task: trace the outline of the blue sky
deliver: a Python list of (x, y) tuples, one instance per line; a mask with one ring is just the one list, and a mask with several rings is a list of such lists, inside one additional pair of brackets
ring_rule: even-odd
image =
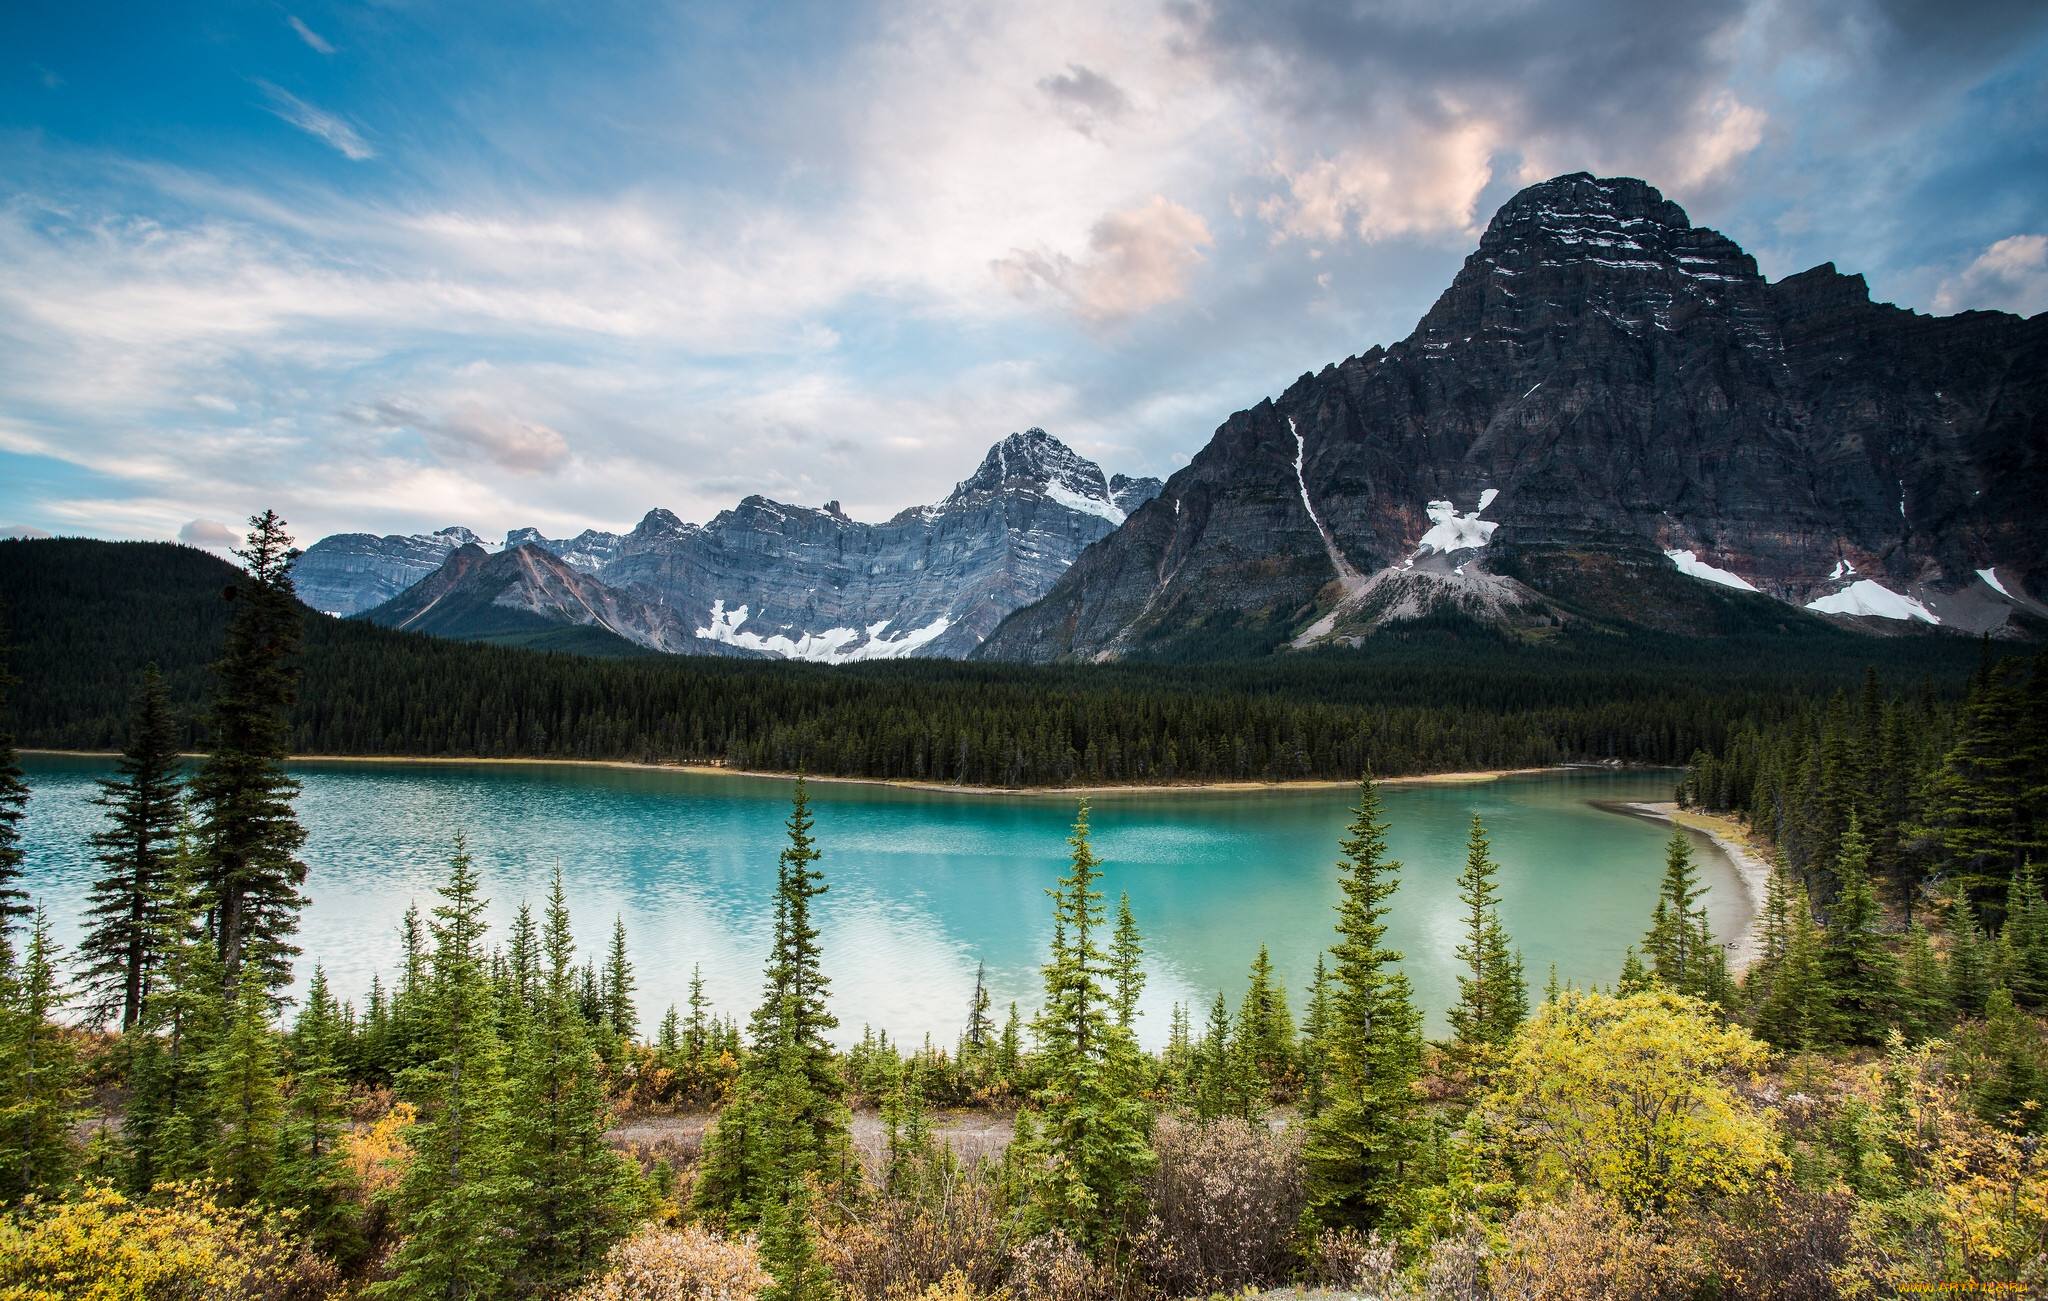
[(0, 33), (0, 528), (217, 542), (249, 512), (275, 505), (304, 540), (341, 530), (626, 528), (655, 505), (700, 522), (751, 491), (876, 519), (944, 494), (1002, 434), (1040, 424), (1115, 472), (1171, 473), (1231, 414), (1325, 363), (1404, 336), (1444, 286), (1499, 203), (1523, 184), (1569, 170), (1640, 175), (1749, 248), (1774, 279), (1826, 260), (1868, 276), (1876, 296), (1924, 311), (2048, 309), (2048, 6), (2032, 3), (1541, 0), (1047, 0), (999, 6), (934, 3), (176, 3), (88, 6), (16, 0)]

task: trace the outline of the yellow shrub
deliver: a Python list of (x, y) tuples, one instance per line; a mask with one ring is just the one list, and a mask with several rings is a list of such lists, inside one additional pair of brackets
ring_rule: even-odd
[(402, 1102), (393, 1106), (368, 1129), (350, 1134), (344, 1139), (344, 1160), (367, 1201), (396, 1189), (412, 1156), (408, 1129), (416, 1121), (416, 1111), (412, 1104)]
[(604, 1274), (572, 1295), (572, 1301), (751, 1301), (774, 1281), (762, 1268), (753, 1239), (731, 1240), (694, 1226), (678, 1231), (659, 1229), (645, 1231), (611, 1249)]
[(250, 1210), (221, 1207), (206, 1184), (172, 1187), (168, 1204), (137, 1204), (101, 1184), (87, 1187), (75, 1200), (49, 1204), (31, 1203), (0, 1223), (0, 1301), (223, 1301), (307, 1291), (307, 1283), (332, 1285), (332, 1272), (311, 1264), (282, 1234), (280, 1225)]

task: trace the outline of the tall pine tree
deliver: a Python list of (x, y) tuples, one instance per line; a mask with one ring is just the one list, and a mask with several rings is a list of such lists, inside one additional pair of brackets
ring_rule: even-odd
[(305, 867), (295, 856), (306, 838), (292, 806), (299, 786), (284, 770), (290, 747), (290, 710), (295, 703), (297, 670), (289, 662), (300, 648), (302, 629), (289, 569), (298, 554), (274, 510), (252, 518), (246, 549), (235, 552), (244, 562), (245, 580), (222, 593), (237, 605), (223, 657), (213, 666), (219, 681), (210, 718), (212, 749), (192, 781), (192, 795), (199, 812), (204, 853), (202, 880), (210, 923), (226, 978), (235, 979), (245, 963), (254, 963), (268, 985), (276, 987), (289, 982)]
[(1714, 940), (1706, 908), (1698, 903), (1708, 890), (1699, 883), (1690, 841), (1682, 827), (1675, 827), (1666, 845), (1666, 868), (1652, 922), (1642, 947), (1651, 960), (1651, 971), (1658, 983), (1673, 991), (1732, 1008), (1736, 1002), (1723, 948)]
[(1455, 954), (1464, 971), (1458, 975), (1459, 1000), (1447, 1013), (1453, 1035), (1449, 1047), (1452, 1060), (1465, 1072), (1482, 1072), (1496, 1053), (1507, 1045), (1527, 1013), (1527, 993), (1521, 967), (1500, 920), (1496, 876), (1499, 865), (1491, 858), (1490, 843), (1479, 814), (1472, 814), (1466, 867), (1457, 882), (1465, 909), (1465, 935)]
[(19, 764), (12, 732), (7, 727), (8, 695), (18, 681), (8, 671), (9, 644), (4, 622), (0, 622), (0, 972), (12, 964), (10, 931), (16, 920), (31, 913), (27, 895), (21, 884), (23, 855), (20, 845), (20, 826), (30, 794), (24, 771)]
[(162, 927), (182, 812), (179, 753), (166, 690), (155, 664), (146, 666), (132, 709), (130, 741), (117, 765), (118, 779), (103, 781), (96, 803), (107, 809), (108, 827), (91, 837), (102, 869), (93, 886), (87, 913), (91, 920), (78, 949), (87, 966), (81, 982), (88, 993), (88, 1013), (96, 1023), (118, 1012), (123, 1032), (139, 1023), (156, 956), (154, 942)]
[(1334, 997), (1327, 1049), (1329, 1084), (1321, 1113), (1308, 1124), (1304, 1152), (1309, 1188), (1309, 1216), (1322, 1227), (1363, 1231), (1400, 1222), (1408, 1215), (1407, 1186), (1419, 1136), (1417, 1083), (1422, 1065), (1421, 1023), (1406, 976), (1398, 970), (1402, 952), (1385, 947), (1389, 903), (1399, 884), (1400, 862), (1386, 858), (1386, 830), (1377, 789), (1367, 777), (1342, 847), (1336, 945), (1332, 946)]
[(44, 911), (33, 912), (32, 922), (20, 960), (0, 975), (0, 1205), (13, 1205), (31, 1194), (48, 1196), (66, 1182), (77, 1159), (71, 1133), (81, 1101), (76, 1048), (57, 1019), (68, 1001), (60, 970), (61, 955)]

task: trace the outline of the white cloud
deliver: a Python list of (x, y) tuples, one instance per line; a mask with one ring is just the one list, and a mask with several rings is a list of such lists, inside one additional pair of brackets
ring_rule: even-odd
[(316, 33), (296, 15), (289, 15), (288, 20), (289, 24), (299, 36), (309, 47), (322, 54), (333, 55), (336, 48)]
[(1935, 309), (1943, 314), (1972, 309), (2005, 310), (2027, 317), (2048, 309), (2048, 235), (2030, 234), (2004, 238), (1991, 245), (1960, 274), (1942, 281), (1935, 295)]
[(243, 540), (242, 536), (220, 522), (208, 519), (193, 519), (178, 530), (178, 539), (186, 544), (198, 547), (217, 549), (231, 549), (240, 545)]
[(271, 102), (270, 111), (283, 120), (323, 141), (353, 161), (362, 161), (375, 157), (375, 152), (364, 140), (355, 127), (340, 117), (307, 103), (289, 92), (267, 82), (257, 81)]
[(1474, 118), (1431, 128), (1415, 122), (1368, 145), (1347, 148), (1333, 157), (1316, 157), (1298, 165), (1276, 160), (1275, 169), (1287, 185), (1287, 193), (1265, 199), (1258, 211), (1280, 237), (1332, 242), (1351, 234), (1367, 241), (1408, 234), (1472, 234), (1479, 196), (1492, 177), (1492, 157), (1502, 144), (1500, 129), (1490, 121)]
[(570, 451), (566, 439), (552, 428), (510, 415), (492, 412), (475, 402), (465, 403), (440, 421), (426, 425), (429, 436), (445, 453), (461, 455), (479, 452), (500, 467), (524, 475), (549, 473), (559, 468)]
[(1090, 258), (1078, 262), (1062, 253), (1017, 251), (991, 264), (1013, 292), (1028, 293), (1042, 286), (1066, 297), (1081, 316), (1096, 320), (1123, 318), (1184, 296), (1192, 273), (1203, 260), (1199, 250), (1215, 242), (1203, 218), (1155, 194), (1143, 205), (1104, 216), (1090, 232)]

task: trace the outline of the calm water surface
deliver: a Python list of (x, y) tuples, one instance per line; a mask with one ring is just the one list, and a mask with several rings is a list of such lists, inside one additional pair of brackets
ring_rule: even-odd
[[(301, 983), (318, 960), (341, 995), (357, 999), (398, 961), (397, 923), (412, 900), (427, 909), (458, 830), (469, 838), (499, 935), (522, 899), (539, 906), (559, 864), (583, 955), (601, 954), (616, 916), (628, 927), (645, 1034), (670, 1002), (682, 1002), (695, 963), (719, 1009), (744, 1018), (758, 994), (790, 783), (780, 779), (567, 765), (308, 763), (298, 764), (310, 903), (303, 916)], [(1050, 936), (1049, 888), (1064, 868), (1073, 797), (954, 794), (824, 782), (810, 787), (829, 891), (817, 910), (842, 1038), (857, 1038), (864, 1021), (913, 1043), (927, 1033), (950, 1046), (964, 1017), (977, 964), (986, 963), (998, 1010), (1015, 998), (1028, 1014), (1038, 995), (1035, 967)], [(1601, 806), (1669, 798), (1672, 774), (1575, 770), (1475, 784), (1384, 787), (1392, 853), (1405, 863), (1390, 930), (1434, 1030), (1455, 994), (1456, 888), (1470, 814), (1483, 816), (1500, 862), (1504, 920), (1523, 952), (1531, 986), (1540, 988), (1554, 962), (1561, 979), (1610, 983), (1653, 908), (1669, 826)], [(1110, 904), (1127, 890), (1149, 948), (1143, 1037), (1163, 1043), (1173, 1001), (1205, 1005), (1223, 987), (1235, 1004), (1258, 945), (1269, 944), (1297, 1009), (1319, 950), (1331, 942), (1338, 840), (1354, 796), (1345, 790), (1274, 790), (1095, 795), (1093, 821)], [(24, 755), (33, 793), (25, 824), (29, 885), (72, 942), (93, 868), (84, 839), (100, 820), (89, 800), (111, 760)], [(1730, 937), (1747, 921), (1750, 907), (1731, 868), (1704, 837), (1696, 840), (1717, 933)]]

